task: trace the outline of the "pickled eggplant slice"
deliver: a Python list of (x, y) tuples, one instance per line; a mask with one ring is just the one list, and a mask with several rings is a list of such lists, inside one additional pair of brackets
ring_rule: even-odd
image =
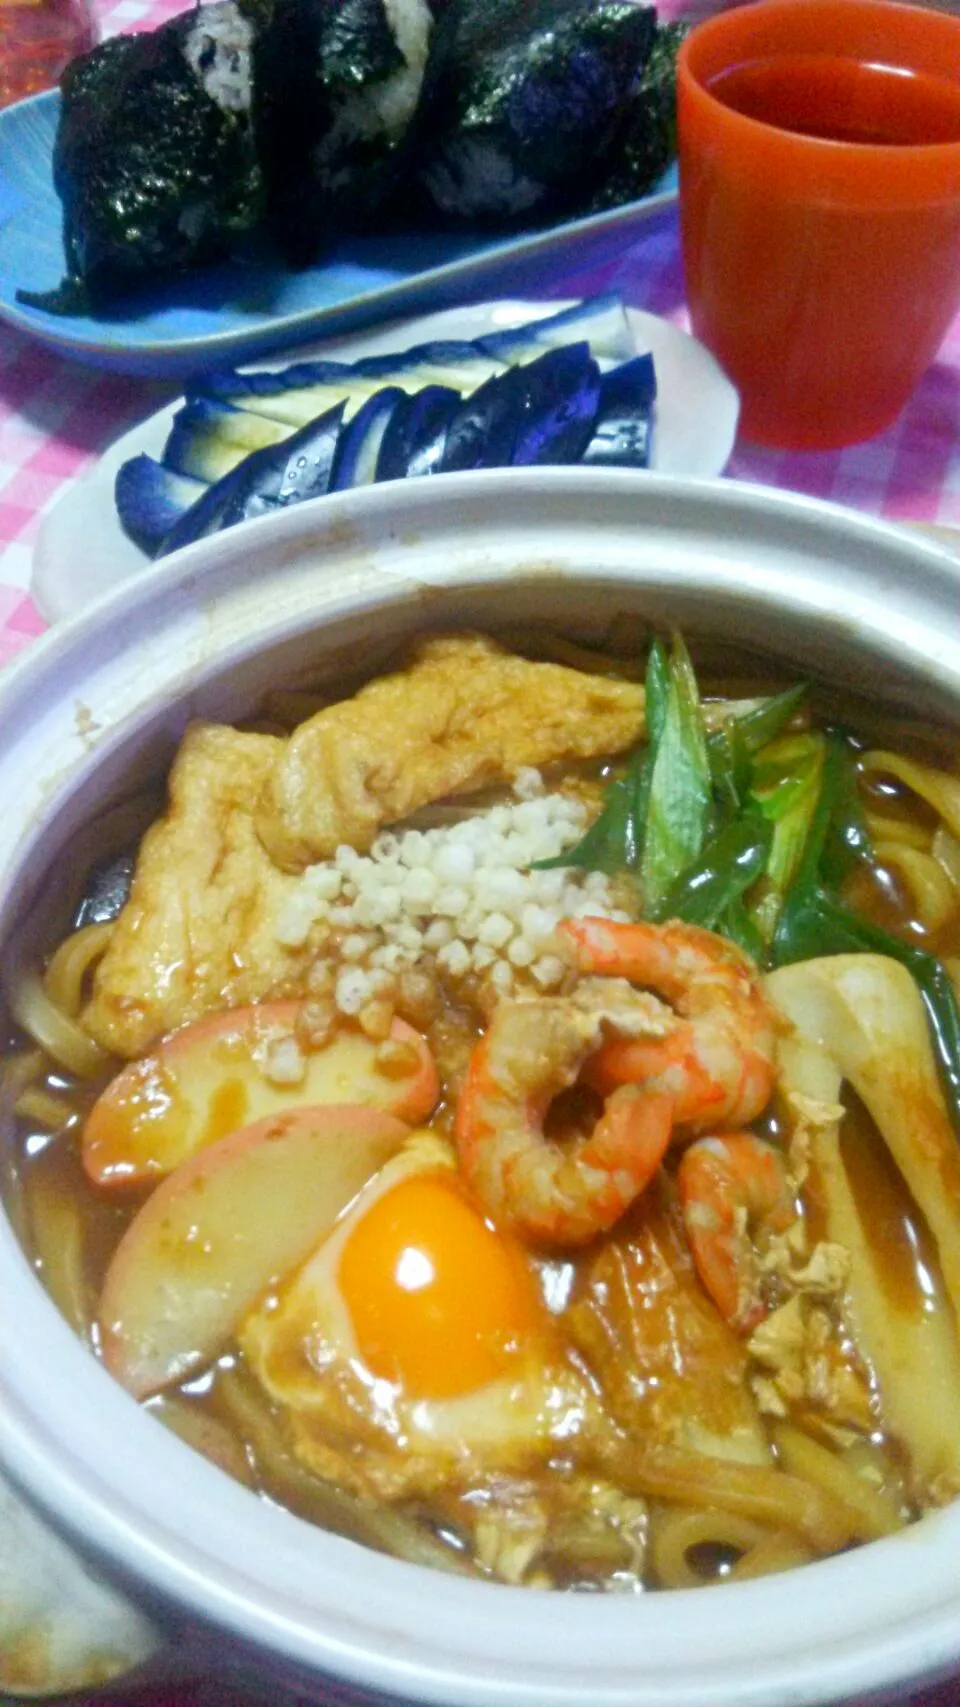
[(305, 498), (323, 496), (327, 493), (343, 420), (342, 403), (279, 444), (256, 451), (209, 488), (180, 519), (161, 544), (160, 556), (232, 526)]
[(384, 436), (393, 415), (404, 399), (404, 394), (398, 387), (386, 387), (370, 398), (341, 432), (330, 477), (329, 491), (340, 491), (373, 483), (377, 476), (378, 459)]
[(207, 490), (207, 482), (177, 474), (150, 456), (142, 454), (123, 464), (116, 476), (114, 494), (118, 515), (124, 532), (151, 557), (182, 516)]
[(211, 483), (225, 476), (252, 452), (280, 443), (290, 436), (289, 430), (279, 423), (235, 408), (225, 401), (214, 401), (200, 398), (186, 403), (175, 415), (162, 458), (164, 466), (176, 474)]
[(513, 369), (492, 379), (463, 401), (450, 422), (438, 472), (464, 471), (507, 466), (511, 464), (525, 391), (522, 369)]
[(364, 358), (352, 363), (333, 361), (300, 361), (280, 370), (249, 372), (225, 370), (197, 382), (187, 391), (187, 402), (220, 402), (299, 427), (345, 396), (355, 409), (384, 383), (394, 384), (411, 394), (428, 385), (443, 385), (465, 396), (507, 367), (531, 361), (548, 350), (586, 339), (602, 369), (628, 360), (637, 352), (622, 300), (608, 292), (519, 327), (502, 330), (470, 340), (434, 340), (400, 353)]
[(599, 367), (590, 352), (590, 346), (586, 342), (550, 351), (520, 370), (525, 386), (525, 398), (512, 459), (514, 466), (572, 464), (580, 461), (594, 431), (600, 401), (602, 382)]
[(362, 360), (350, 365), (333, 361), (301, 362), (279, 371), (247, 373), (231, 370), (213, 375), (190, 389), (189, 400), (215, 402), (299, 427), (342, 398), (348, 400), (348, 414), (386, 384), (394, 384), (411, 395), (429, 384), (446, 386), (463, 396), (506, 368), (507, 362), (484, 352), (469, 342), (438, 342), (416, 347), (406, 352)]
[(592, 436), (583, 454), (582, 461), (591, 465), (648, 468), (651, 460), (656, 392), (656, 379), (652, 355), (648, 353), (637, 357), (601, 378), (598, 411)]
[(479, 337), (476, 341), (477, 349), (510, 365), (531, 361), (548, 350), (583, 341), (589, 344), (591, 354), (603, 368), (629, 361), (636, 353), (634, 339), (623, 303), (615, 293), (606, 293), (585, 300), (545, 318)]
[(417, 477), (437, 472), (442, 458), (449, 424), (461, 403), (461, 395), (449, 386), (429, 385), (413, 395), (407, 395), (394, 411), (386, 428), (381, 442), (376, 473), (376, 481)]

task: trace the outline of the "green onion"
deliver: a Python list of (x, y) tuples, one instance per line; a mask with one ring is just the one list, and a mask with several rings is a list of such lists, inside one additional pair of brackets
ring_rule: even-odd
[(656, 914), (672, 886), (698, 856), (704, 844), (712, 808), (711, 772), (696, 677), (686, 648), (679, 635), (674, 638), (670, 661), (670, 678), (663, 721), (656, 744), (649, 785), (640, 870), (641, 887), (646, 911)]
[(717, 815), (721, 818), (730, 818), (740, 811), (749, 786), (749, 764), (743, 752), (734, 741), (731, 724), (727, 723), (720, 729), (711, 732), (707, 738), (707, 750)]
[(711, 733), (707, 742), (713, 784), (719, 811), (728, 816), (743, 807), (750, 791), (753, 757), (782, 731), (806, 695), (806, 684), (801, 683), (769, 698), (742, 715), (731, 718), (718, 730)]
[(759, 966), (764, 965), (767, 949), (767, 945), (741, 899), (733, 898), (718, 918), (714, 929), (735, 943)]
[(601, 813), (576, 845), (555, 856), (535, 862), (532, 869), (541, 870), (574, 866), (587, 870), (601, 871), (611, 875), (634, 868), (637, 862), (636, 831), (634, 803), (638, 785), (639, 755), (635, 755), (625, 775), (608, 784)]
[(796, 941), (805, 937), (807, 910), (811, 900), (821, 889), (820, 873), (821, 861), (830, 831), (835, 805), (841, 793), (844, 762), (844, 743), (834, 734), (826, 738), (819, 787), (807, 821), (802, 847), (797, 858), (789, 891), (784, 897), (772, 941), (772, 964), (778, 965), (809, 957), (805, 952), (796, 952)]
[(759, 751), (754, 762), (751, 795), (773, 831), (762, 882), (749, 910), (762, 939), (769, 941), (775, 929), (789, 888), (799, 869), (821, 793), (827, 746), (824, 736), (813, 733), (779, 737)]
[(852, 752), (847, 741), (838, 745), (833, 789), (834, 796), (830, 822), (824, 844), (820, 865), (822, 876), (829, 887), (839, 887), (859, 860), (871, 857), (871, 844), (858, 788)]
[(666, 653), (661, 642), (656, 639), (651, 645), (646, 674), (645, 716), (647, 744), (633, 754), (625, 774), (607, 785), (600, 815), (575, 846), (554, 857), (536, 862), (533, 869), (546, 869), (572, 866), (614, 874), (636, 869), (641, 857), (651, 777), (655, 756), (664, 725), (671, 677)]
[(671, 683), (671, 670), (665, 647), (657, 637), (651, 644), (645, 679), (645, 716), (647, 743), (655, 749), (659, 745), (667, 713), (668, 700)]
[(826, 738), (819, 733), (805, 732), (800, 734), (781, 736), (758, 751), (753, 764), (750, 794), (770, 821), (779, 822), (793, 814), (799, 801), (812, 794), (815, 802), (819, 790), (826, 748)]
[(770, 823), (758, 811), (747, 811), (717, 832), (706, 844), (699, 858), (671, 888), (658, 915), (662, 918), (674, 917), (715, 930), (734, 902), (739, 902), (764, 869), (773, 833)]
[(767, 699), (757, 706), (732, 721), (730, 726), (747, 754), (753, 756), (779, 735), (804, 699), (807, 692), (807, 684), (800, 683)]

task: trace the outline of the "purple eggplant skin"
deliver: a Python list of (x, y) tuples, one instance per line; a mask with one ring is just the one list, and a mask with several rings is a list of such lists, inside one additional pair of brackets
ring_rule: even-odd
[(448, 386), (430, 385), (413, 394), (407, 394), (392, 415), (381, 442), (375, 477), (376, 481), (420, 477), (437, 472), (445, 446), (448, 427), (462, 400), (458, 392)]
[(653, 413), (657, 392), (653, 356), (648, 353), (637, 357), (602, 376), (598, 414), (593, 435), (582, 456), (584, 465), (649, 468), (653, 438)]
[[(226, 526), (225, 515), (232, 499), (241, 488), (245, 489), (249, 458), (211, 485), (179, 519), (164, 537), (156, 553), (156, 557), (162, 557), (221, 531)], [(264, 453), (253, 453), (255, 457)]]
[(511, 460), (514, 466), (575, 464), (581, 459), (594, 433), (600, 401), (602, 382), (599, 366), (592, 356), (588, 344), (584, 342), (550, 351), (517, 371), (526, 383), (521, 418)]
[(341, 431), (330, 476), (328, 490), (332, 492), (369, 484), (375, 480), (382, 441), (393, 415), (406, 399), (406, 394), (398, 387), (384, 387), (365, 401)]
[(186, 393), (188, 401), (211, 400), (243, 407), (245, 397), (268, 397), (279, 392), (326, 385), (342, 385), (348, 390), (351, 381), (359, 377), (393, 379), (405, 374), (415, 375), (419, 369), (453, 368), (473, 364), (485, 357), (489, 366), (503, 369), (508, 365), (492, 352), (488, 355), (481, 347), (481, 341), (453, 340), (435, 340), (401, 352), (361, 358), (352, 363), (329, 360), (302, 361), (282, 369), (250, 372), (228, 369), (215, 372), (192, 384)]
[(119, 520), (126, 535), (150, 557), (156, 553), (166, 535), (184, 513), (207, 489), (204, 482), (176, 474), (148, 455), (142, 454), (125, 462), (117, 472), (114, 487), (114, 496)]
[(441, 473), (503, 467), (511, 465), (519, 429), (526, 388), (523, 368), (515, 368), (496, 376), (463, 401), (450, 422), (438, 470)]
[(450, 424), (439, 471), (552, 463), (567, 464), (577, 462), (593, 436), (602, 382), (599, 368), (585, 342), (550, 350), (533, 361), (491, 379), (464, 402)]
[(328, 492), (346, 405), (342, 402), (278, 444), (252, 453), (220, 480), (212, 484), (166, 536), (157, 555), (163, 555), (251, 518)]
[(282, 472), (276, 494), (276, 502), (282, 506), (326, 495), (331, 489), (331, 480), (342, 432), (346, 401), (337, 404), (267, 452), (262, 453), (266, 464), (273, 462)]

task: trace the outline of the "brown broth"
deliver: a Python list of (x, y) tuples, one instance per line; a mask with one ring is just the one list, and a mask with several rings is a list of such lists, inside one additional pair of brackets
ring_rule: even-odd
[[(920, 1311), (939, 1307), (944, 1293), (931, 1240), (863, 1106), (850, 1097), (842, 1142), (843, 1161), (866, 1229), (883, 1258), (878, 1271), (893, 1303)], [(92, 1298), (98, 1294), (109, 1259), (145, 1194), (97, 1192), (82, 1175), (73, 1131), (46, 1141), (21, 1124), (17, 1141), (17, 1188), (24, 1211), (25, 1238), (42, 1282), (48, 1279), (32, 1217), (39, 1204), (52, 1198), (80, 1219), (82, 1243), (82, 1268)], [(310, 1500), (299, 1497), (295, 1475), (277, 1485), (260, 1465), (255, 1450), (239, 1441), (227, 1391), (236, 1373), (230, 1355), (222, 1363), (148, 1406), (153, 1413), (223, 1468), (307, 1517), (315, 1516)], [(896, 882), (870, 869), (852, 880), (845, 898), (873, 922), (909, 940), (920, 940), (921, 930)], [(751, 668), (733, 653), (704, 683), (704, 693), (754, 697), (777, 691), (792, 680), (786, 671)], [(432, 1041), (446, 1078), (455, 1079), (475, 1034), (476, 1019), (462, 1007), (446, 1006), (431, 1023)], [(896, 783), (874, 780), (868, 786), (876, 811), (930, 828), (933, 821), (928, 809)], [(956, 739), (907, 724), (896, 745), (929, 763), (932, 757), (953, 762)], [(866, 741), (891, 742), (889, 727), (862, 704), (852, 719)], [(593, 1112), (592, 1105), (573, 1097), (554, 1111), (558, 1127), (579, 1127)], [(565, 771), (589, 796), (612, 766), (596, 762)], [(941, 955), (960, 954), (959, 916), (940, 934), (936, 947)], [(838, 715), (834, 696), (813, 694), (814, 725)], [(327, 1523), (374, 1546), (360, 1523), (353, 1529), (347, 1515)], [(94, 1085), (70, 1092), (81, 1116), (101, 1086)], [(218, 1111), (215, 1135), (230, 1128), (238, 1110), (226, 1105)], [(449, 1098), (440, 1106), (439, 1125), (450, 1125)], [(768, 1115), (765, 1129), (776, 1136), (776, 1114)], [(815, 1201), (810, 1207), (811, 1232), (817, 1235)], [(442, 1524), (425, 1518), (426, 1525), (440, 1536)], [(597, 1586), (572, 1576), (570, 1586)]]
[(935, 1244), (869, 1114), (849, 1086), (844, 1088), (845, 1117), (841, 1127), (840, 1154), (859, 1218), (877, 1258), (876, 1276), (891, 1305), (901, 1315), (918, 1315), (946, 1307), (946, 1295)]

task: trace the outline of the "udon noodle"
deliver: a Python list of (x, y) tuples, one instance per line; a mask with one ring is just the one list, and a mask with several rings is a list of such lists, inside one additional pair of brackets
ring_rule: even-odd
[[(249, 1488), (323, 1527), (423, 1565), (529, 1586), (625, 1591), (742, 1581), (888, 1536), (960, 1494), (960, 1153), (956, 1147), (956, 971), (960, 964), (960, 793), (952, 737), (784, 684), (762, 665), (694, 678), (681, 641), (637, 663), (541, 636), (508, 652), (479, 636), (433, 639), (350, 699), (281, 687), (242, 729), (194, 725), (175, 761), (166, 808), (137, 800), (112, 821), (68, 929), (6, 989), (11, 1025), (0, 1100), (17, 1127), (11, 1209), (41, 1279), (76, 1332), (159, 1421)], [(188, 1246), (212, 1255), (232, 1304), (222, 1320), (202, 1317)], [(159, 1328), (149, 1302), (163, 1287), (183, 1319)], [(229, 1266), (224, 1203), (250, 1264)]]

